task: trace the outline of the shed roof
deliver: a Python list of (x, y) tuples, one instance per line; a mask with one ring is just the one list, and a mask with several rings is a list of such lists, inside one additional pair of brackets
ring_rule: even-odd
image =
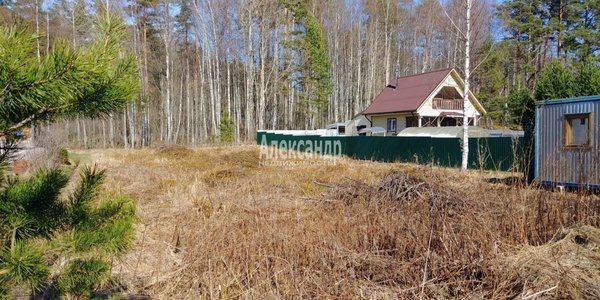
[(540, 101), (536, 103), (537, 106), (544, 105), (549, 105), (562, 104), (569, 103), (582, 102), (599, 101), (600, 99), (600, 95), (594, 95), (590, 96), (584, 96), (568, 98), (557, 99), (553, 99)]

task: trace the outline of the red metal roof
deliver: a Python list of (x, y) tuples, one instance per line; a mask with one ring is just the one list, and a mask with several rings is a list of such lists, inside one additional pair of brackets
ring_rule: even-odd
[(442, 70), (402, 77), (398, 78), (398, 81), (394, 80), (383, 89), (383, 90), (362, 113), (363, 115), (368, 114), (378, 114), (398, 112), (409, 112), (416, 111), (427, 98), (453, 69)]

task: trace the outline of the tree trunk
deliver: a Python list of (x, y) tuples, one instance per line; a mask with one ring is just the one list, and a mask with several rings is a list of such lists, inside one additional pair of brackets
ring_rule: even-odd
[(465, 77), (463, 114), (463, 144), (462, 159), (461, 170), (466, 170), (468, 166), (469, 141), (467, 108), (469, 103), (469, 92), (470, 70), (470, 44), (471, 26), (470, 22), (471, 16), (471, 0), (466, 0), (467, 5), (466, 16), (465, 56)]
[(171, 92), (172, 83), (171, 74), (171, 57), (170, 53), (171, 41), (169, 9), (169, 4), (168, 0), (165, 0), (164, 4), (165, 14), (165, 26), (163, 34), (164, 34), (165, 66), (165, 85), (164, 83), (165, 93), (164, 107), (165, 117), (165, 138), (167, 143), (173, 143), (173, 119)]

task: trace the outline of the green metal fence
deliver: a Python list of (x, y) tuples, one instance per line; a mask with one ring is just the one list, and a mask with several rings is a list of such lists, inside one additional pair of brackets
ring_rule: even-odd
[[(460, 167), (462, 159), (462, 139), (456, 138), (406, 137), (350, 136), (339, 136), (331, 137), (311, 135), (296, 135), (262, 132), (257, 132), (257, 143), (263, 147), (274, 147), (287, 150), (304, 151), (327, 155), (343, 155), (354, 159), (390, 162), (411, 162), (421, 164), (432, 164), (440, 166), (453, 167)], [(495, 170), (504, 171), (519, 170), (522, 162), (522, 138), (500, 137), (491, 138), (469, 138), (469, 169)]]

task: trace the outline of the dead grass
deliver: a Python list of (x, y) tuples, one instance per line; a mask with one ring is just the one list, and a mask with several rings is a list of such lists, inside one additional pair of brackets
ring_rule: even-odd
[(107, 192), (120, 191), (132, 195), (138, 202), (138, 213), (141, 220), (135, 245), (115, 269), (130, 293), (147, 295), (159, 299), (238, 298), (265, 299), (280, 298), (357, 299), (418, 298), (499, 299), (529, 296), (574, 299), (596, 299), (600, 294), (600, 200), (597, 196), (572, 193), (560, 194), (544, 190), (524, 188), (516, 181), (508, 185), (499, 180), (515, 174), (496, 174), (403, 164), (389, 164), (341, 159), (334, 165), (307, 165), (290, 168), (260, 166), (258, 146), (86, 151), (78, 152), (107, 170)]
[(523, 291), (524, 296), (533, 295), (543, 287), (547, 289), (554, 289), (545, 298), (574, 299), (600, 299), (599, 275), (600, 265), (600, 228), (584, 225), (573, 228), (558, 231), (549, 243), (539, 246), (529, 246), (521, 247), (509, 256), (503, 259), (506, 270), (511, 270), (507, 275), (507, 280), (513, 287), (517, 287)]

